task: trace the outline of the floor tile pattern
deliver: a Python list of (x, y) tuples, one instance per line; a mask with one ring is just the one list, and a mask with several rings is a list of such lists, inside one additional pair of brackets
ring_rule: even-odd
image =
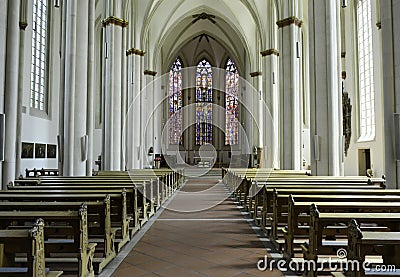
[(205, 177), (190, 179), (174, 198), (142, 238), (117, 268), (112, 276), (118, 277), (137, 276), (252, 276), (283, 276), (278, 270), (262, 272), (257, 269), (257, 262), (266, 255), (270, 257), (265, 247), (242, 214), (228, 195), (224, 185), (220, 184), (216, 178)]

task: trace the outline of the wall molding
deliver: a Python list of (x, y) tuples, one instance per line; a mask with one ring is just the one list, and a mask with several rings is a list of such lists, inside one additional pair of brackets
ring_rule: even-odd
[(157, 75), (157, 72), (155, 71), (148, 70), (144, 70), (144, 75), (148, 75), (153, 76), (153, 77)]
[(273, 48), (269, 49), (268, 49), (260, 52), (260, 53), (263, 57), (271, 55), (275, 55), (279, 57), (279, 51)]
[(250, 75), (252, 77), (257, 77), (262, 75), (262, 72), (258, 71), (254, 72), (251, 72)]
[(103, 27), (110, 25), (110, 24), (122, 27), (123, 28), (127, 27), (128, 23), (129, 22), (125, 20), (114, 16), (111, 16), (107, 18), (102, 20), (102, 23)]
[(280, 29), (281, 28), (294, 24), (300, 28), (302, 27), (303, 21), (298, 18), (294, 16), (277, 21), (276, 23)]
[(145, 51), (134, 48), (132, 48), (127, 50), (126, 51), (126, 56), (134, 55), (143, 56), (144, 56), (146, 52)]
[(21, 22), (20, 20), (19, 25), (19, 27), (21, 30), (25, 30), (28, 25), (28, 23), (26, 22)]

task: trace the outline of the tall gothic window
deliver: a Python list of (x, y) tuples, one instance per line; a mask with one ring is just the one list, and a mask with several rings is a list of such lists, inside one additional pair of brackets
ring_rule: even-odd
[(171, 144), (177, 145), (182, 143), (182, 113), (181, 109), (183, 105), (182, 94), (182, 66), (183, 64), (179, 56), (172, 65), (170, 69), (169, 82), (169, 110), (170, 122), (169, 120), (170, 135), (169, 140)]
[(196, 77), (196, 145), (203, 145), (212, 142), (212, 68), (210, 64), (207, 60), (203, 59), (197, 66)]
[(238, 71), (234, 63), (231, 59), (228, 59), (225, 69), (226, 69), (226, 86), (225, 109), (226, 116), (225, 145), (234, 145), (238, 144), (238, 128), (239, 124), (238, 115), (238, 105), (239, 83), (239, 76)]
[(374, 84), (373, 65), (372, 42), (372, 23), (371, 0), (359, 0), (357, 6), (357, 19), (358, 41), (359, 84), (360, 121), (360, 140), (370, 140), (374, 138), (375, 134), (375, 120), (374, 97)]
[(48, 9), (47, 0), (33, 0), (33, 14), (32, 49), (31, 72), (31, 84), (30, 107), (43, 111), (47, 110), (47, 89), (46, 85), (47, 71), (48, 37)]

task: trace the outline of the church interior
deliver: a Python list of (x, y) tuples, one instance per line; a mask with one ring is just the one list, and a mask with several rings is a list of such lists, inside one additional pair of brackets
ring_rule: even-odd
[(400, 0), (23, 0), (0, 0), (0, 276), (315, 276), (400, 276), (400, 19), (394, 19), (400, 10)]

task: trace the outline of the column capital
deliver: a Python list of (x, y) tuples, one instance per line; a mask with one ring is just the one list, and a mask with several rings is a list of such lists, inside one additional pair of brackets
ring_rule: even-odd
[(134, 55), (143, 56), (144, 56), (146, 52), (145, 51), (134, 48), (132, 48), (127, 50), (126, 51), (126, 56)]
[(294, 16), (277, 21), (276, 23), (280, 29), (281, 28), (294, 24), (300, 28), (302, 27), (303, 21), (298, 18)]
[(144, 70), (144, 75), (149, 75), (153, 76), (153, 77), (157, 75), (157, 72), (155, 71), (148, 70)]
[(125, 20), (114, 16), (109, 16), (109, 17), (102, 20), (102, 23), (103, 27), (104, 27), (111, 24), (114, 25), (121, 26), (123, 28), (127, 26), (128, 25), (128, 21)]
[(279, 56), (279, 51), (273, 48), (269, 49), (268, 49), (260, 52), (260, 53), (263, 57), (271, 55), (274, 55)]
[(252, 77), (257, 77), (262, 75), (262, 72), (258, 71), (254, 72), (251, 72), (250, 75)]

